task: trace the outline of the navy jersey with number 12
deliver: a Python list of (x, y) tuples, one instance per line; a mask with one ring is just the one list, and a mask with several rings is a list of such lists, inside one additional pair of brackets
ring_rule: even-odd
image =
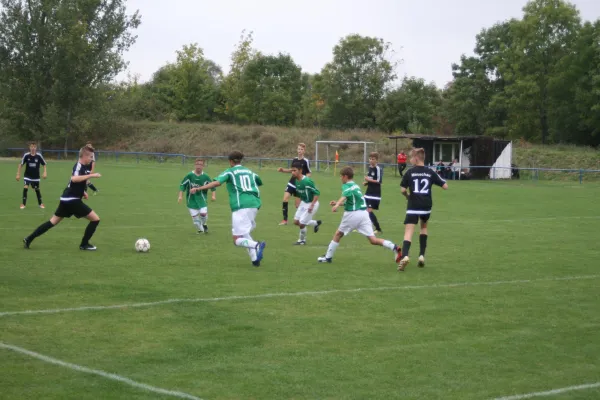
[(432, 208), (432, 185), (436, 185), (442, 187), (446, 182), (436, 172), (429, 168), (424, 166), (417, 166), (412, 168), (405, 173), (401, 182), (401, 187), (406, 188), (409, 192), (409, 196), (407, 208), (407, 214), (419, 214), (425, 212), (430, 212)]

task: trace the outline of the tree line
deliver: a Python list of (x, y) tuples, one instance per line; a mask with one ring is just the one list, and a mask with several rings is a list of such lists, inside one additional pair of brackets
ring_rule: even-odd
[(116, 120), (134, 120), (218, 122), (345, 129), (375, 129), (390, 132), (472, 135), (484, 135), (546, 143), (570, 143), (597, 146), (600, 142), (600, 20), (583, 22), (575, 6), (562, 0), (531, 0), (523, 9), (522, 18), (505, 21), (484, 29), (477, 35), (474, 56), (461, 56), (459, 62), (451, 66), (453, 78), (443, 89), (418, 77), (398, 78), (391, 44), (380, 38), (351, 35), (341, 38), (333, 49), (331, 60), (317, 74), (308, 74), (286, 53), (264, 54), (253, 47), (252, 32), (243, 32), (232, 53), (229, 72), (225, 74), (220, 66), (205, 56), (203, 49), (195, 43), (183, 46), (177, 53), (176, 60), (161, 67), (148, 82), (140, 83), (136, 78), (116, 84), (113, 80), (126, 66), (122, 56), (136, 40), (135, 30), (141, 22), (139, 14), (126, 15), (124, 0), (0, 0), (0, 131), (22, 138), (65, 144), (79, 132), (107, 132)]

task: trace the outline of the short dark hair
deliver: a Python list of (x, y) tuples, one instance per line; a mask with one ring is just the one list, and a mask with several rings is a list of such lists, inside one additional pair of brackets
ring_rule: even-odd
[(229, 154), (228, 158), (229, 160), (234, 162), (236, 164), (242, 163), (241, 162), (244, 156), (242, 152), (238, 151), (233, 151)]
[(371, 152), (369, 155), (369, 158), (375, 158), (377, 161), (379, 157), (379, 153), (375, 152)]
[(354, 177), (354, 172), (352, 168), (353, 167), (345, 166), (347, 167), (343, 167), (340, 171), (340, 175), (343, 176), (345, 176), (351, 179)]
[(295, 168), (301, 170), (303, 169), (303, 164), (299, 161), (294, 161), (291, 165), (292, 168)]

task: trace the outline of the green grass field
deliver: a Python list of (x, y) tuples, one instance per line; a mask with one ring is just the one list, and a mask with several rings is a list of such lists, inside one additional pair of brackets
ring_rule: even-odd
[[(209, 235), (197, 235), (185, 206), (176, 202), (179, 181), (191, 167), (174, 164), (98, 164), (100, 194), (87, 201), (102, 219), (93, 241), (98, 252), (82, 252), (77, 248), (87, 221), (67, 220), (35, 241), (29, 251), (23, 249), (21, 239), (53, 214), (74, 162), (50, 162), (48, 180), (41, 182), (46, 210), (38, 210), (34, 192), (30, 190), (27, 210), (19, 210), (22, 184), (15, 181), (17, 159), (0, 161), (0, 376), (0, 399), (427, 399), (491, 399), (569, 387), (564, 393), (554, 393), (553, 399), (600, 399), (600, 267), (598, 184), (510, 182), (450, 182), (450, 191), (435, 190), (426, 269), (418, 269), (414, 261), (418, 243), (413, 244), (413, 261), (402, 274), (397, 272), (391, 251), (369, 245), (358, 233), (344, 238), (332, 264), (318, 264), (315, 259), (324, 253), (342, 213), (332, 213), (325, 203), (340, 196), (340, 181), (330, 173), (318, 173), (313, 176), (323, 195), (319, 214), (324, 223), (319, 234), (309, 233), (307, 247), (293, 247), (299, 231), (293, 226), (277, 227), (287, 176), (265, 169), (258, 171), (265, 183), (262, 190), (263, 205), (252, 237), (268, 242), (261, 268), (252, 267), (246, 252), (231, 243), (230, 213), (224, 188), (217, 191), (217, 202), (209, 204)], [(401, 244), (405, 202), (399, 194), (398, 181), (388, 173), (384, 178), (382, 207), (378, 214), (386, 238)], [(138, 237), (147, 237), (153, 246), (149, 254), (136, 254), (133, 244)], [(224, 166), (211, 164), (206, 171), (214, 177)], [(570, 390), (581, 384), (593, 384), (580, 390)]]

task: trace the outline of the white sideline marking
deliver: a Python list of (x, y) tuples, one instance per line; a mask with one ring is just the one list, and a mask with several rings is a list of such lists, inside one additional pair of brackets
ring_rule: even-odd
[(600, 388), (600, 381), (595, 383), (578, 385), (566, 387), (542, 392), (536, 392), (524, 394), (515, 395), (503, 397), (492, 399), (495, 400), (518, 400), (527, 399), (535, 397), (540, 397), (551, 396), (572, 391), (591, 389), (596, 388)]
[(164, 389), (134, 381), (130, 379), (116, 374), (110, 373), (100, 370), (93, 369), (63, 361), (34, 352), (17, 346), (6, 344), (0, 341), (0, 348), (13, 351), (19, 353), (24, 354), (37, 359), (48, 363), (57, 365), (76, 371), (100, 376), (108, 379), (113, 380), (144, 390), (155, 393), (184, 399), (195, 400), (202, 400), (202, 399), (186, 393)]
[(412, 286), (381, 287), (369, 288), (339, 289), (317, 291), (289, 292), (270, 293), (253, 295), (243, 295), (222, 297), (206, 298), (170, 299), (152, 302), (137, 303), (97, 306), (87, 306), (67, 308), (10, 311), (0, 312), (0, 317), (19, 315), (48, 314), (81, 311), (106, 310), (115, 309), (147, 307), (177, 303), (215, 302), (224, 301), (285, 297), (311, 296), (324, 295), (339, 293), (348, 293), (382, 291), (405, 290), (413, 290), (439, 288), (447, 288), (477, 286), (485, 286), (504, 285), (543, 282), (580, 280), (591, 279), (599, 279), (600, 275), (588, 275), (586, 276), (571, 276), (563, 277), (519, 280), (505, 281), (469, 282)]

